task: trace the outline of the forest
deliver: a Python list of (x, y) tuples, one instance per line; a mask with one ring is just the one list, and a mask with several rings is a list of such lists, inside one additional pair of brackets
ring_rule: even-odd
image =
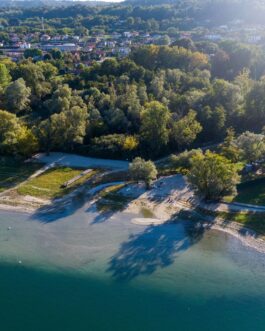
[[(55, 48), (44, 53), (35, 48), (25, 50), (23, 58), (16, 62), (2, 54), (0, 58), (0, 153), (27, 157), (38, 151), (59, 151), (75, 152), (86, 155), (114, 158), (132, 159), (136, 156), (155, 159), (168, 154), (219, 143), (225, 139), (228, 131), (236, 137), (247, 131), (261, 134), (265, 123), (265, 75), (265, 53), (262, 45), (252, 45), (233, 40), (225, 40), (218, 42), (177, 37), (179, 29), (186, 24), (193, 25), (195, 18), (203, 17), (206, 2), (197, 0), (189, 11), (190, 1), (181, 1), (176, 4), (165, 4), (140, 6), (131, 4), (116, 5), (99, 7), (83, 6), (47, 7), (45, 11), (41, 8), (1, 8), (1, 24), (0, 39), (8, 43), (11, 33), (24, 35), (29, 32), (33, 34), (40, 30), (40, 15), (45, 18), (45, 33), (76, 33), (93, 36), (96, 30), (101, 28), (107, 33), (114, 29), (118, 19), (124, 18), (120, 31), (129, 27), (150, 32), (157, 30), (161, 33), (171, 27), (167, 32), (172, 35), (176, 34), (173, 42), (147, 45), (132, 45), (130, 55), (121, 58), (115, 57), (107, 58), (103, 61), (95, 61), (88, 65), (82, 63), (82, 53), (78, 56), (70, 52), (63, 52)], [(221, 2), (214, 2), (206, 7), (210, 16), (212, 6), (218, 8)], [(230, 3), (230, 9), (239, 3), (235, 1)], [(171, 25), (177, 23), (174, 30)], [(184, 10), (186, 14), (181, 18)]]
[(139, 155), (155, 158), (173, 152), (196, 146), (223, 141), (228, 128), (233, 128), (237, 135), (247, 130), (260, 133), (265, 125), (265, 101), (264, 56), (260, 50), (239, 44), (227, 42), (221, 45), (212, 58), (203, 53), (204, 44), (187, 48), (176, 46), (144, 46), (134, 49), (129, 57), (120, 60), (112, 58), (88, 67), (80, 65), (75, 71), (71, 54), (53, 50), (45, 56), (45, 60), (34, 62), (31, 57), (15, 63), (5, 58), (0, 60), (1, 109), (0, 120), (1, 153), (28, 155), (37, 151), (66, 150), (105, 157), (128, 158)]

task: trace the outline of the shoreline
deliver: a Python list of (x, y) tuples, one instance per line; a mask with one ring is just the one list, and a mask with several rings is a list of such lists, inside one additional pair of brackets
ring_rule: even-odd
[(11, 212), (15, 212), (19, 213), (28, 214), (30, 215), (34, 213), (38, 208), (36, 207), (37, 208), (32, 207), (32, 208), (21, 205), (16, 205), (6, 204), (0, 203), (0, 212), (2, 211)]
[[(212, 224), (209, 230), (213, 230), (222, 232), (231, 235), (239, 240), (244, 245), (257, 251), (261, 253), (265, 253), (265, 240), (260, 237), (257, 232), (244, 226), (239, 223), (232, 221), (227, 221), (219, 218), (212, 221), (207, 220), (201, 221), (203, 220), (198, 221), (204, 226), (208, 226), (206, 225)], [(128, 206), (127, 211), (137, 214), (141, 213), (141, 209), (145, 208), (154, 210), (154, 215), (150, 218), (141, 218), (137, 217), (131, 222), (138, 225), (160, 225), (169, 222), (171, 217), (178, 211), (182, 209), (189, 211), (192, 209), (179, 203), (177, 208), (173, 208), (165, 203), (160, 204), (157, 205), (151, 201), (147, 201), (143, 199), (138, 199)], [(158, 217), (156, 209), (157, 210), (162, 212), (163, 217)], [(185, 217), (181, 220), (185, 221)]]
[[(132, 224), (146, 226), (152, 225), (154, 226), (164, 224), (170, 221), (170, 218), (181, 210), (191, 211), (191, 209), (184, 201), (180, 201), (173, 206), (165, 202), (159, 203), (155, 203), (148, 199), (141, 197), (132, 201), (123, 212), (129, 212), (137, 216), (131, 220)], [(226, 221), (222, 219), (217, 219), (213, 221), (199, 221), (203, 225), (209, 225), (209, 222), (212, 222), (210, 229), (229, 234), (238, 239), (242, 244), (255, 250), (261, 253), (265, 253), (265, 240), (259, 237), (258, 233), (238, 223), (231, 221)], [(34, 214), (40, 207), (22, 205), (16, 205), (0, 203), (0, 212), (9, 212), (20, 213), (30, 215)], [(143, 209), (150, 211), (150, 217), (139, 217)], [(46, 206), (49, 207), (49, 203), (42, 206), (42, 207)], [(73, 197), (73, 191), (70, 196)], [(185, 221), (184, 217), (182, 221)], [(92, 199), (94, 204), (95, 201)]]

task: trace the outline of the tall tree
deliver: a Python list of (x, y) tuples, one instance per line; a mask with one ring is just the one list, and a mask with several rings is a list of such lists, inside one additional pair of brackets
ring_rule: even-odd
[(1, 110), (0, 111), (0, 151), (3, 153), (15, 154), (19, 154), (25, 156), (29, 156), (38, 149), (38, 143), (36, 138), (29, 128), (28, 128), (23, 124), (20, 121), (16, 116), (17, 115)]
[(253, 162), (258, 161), (264, 158), (265, 154), (265, 136), (262, 134), (256, 134), (252, 132), (246, 131), (237, 138), (235, 142), (237, 147), (242, 151), (242, 155), (244, 160), (248, 162)]
[(0, 64), (0, 89), (2, 89), (6, 87), (10, 82), (11, 81), (11, 77), (9, 73), (9, 71), (6, 66), (5, 64), (1, 63)]
[(169, 140), (169, 133), (168, 126), (170, 115), (168, 108), (162, 104), (156, 101), (152, 101), (154, 102), (147, 103), (144, 108), (141, 115), (141, 121), (140, 134), (141, 140), (147, 151), (151, 155), (157, 156), (161, 152), (162, 148), (166, 146)]
[(59, 148), (64, 150), (73, 149), (74, 144), (82, 144), (85, 136), (88, 123), (88, 115), (86, 109), (81, 108), (76, 105), (68, 110), (60, 112), (59, 114), (54, 114), (48, 119), (42, 122), (37, 130), (37, 134), (44, 149), (48, 152), (54, 148)]
[(181, 119), (173, 123), (171, 131), (171, 138), (173, 141), (178, 147), (178, 149), (180, 149), (186, 146), (188, 146), (196, 139), (197, 135), (201, 132), (202, 128), (200, 124), (196, 119), (196, 112), (191, 110), (188, 114)]
[(6, 106), (9, 111), (14, 113), (18, 113), (24, 110), (29, 106), (30, 102), (31, 88), (27, 87), (23, 78), (20, 78), (13, 82), (6, 88), (5, 93)]
[(207, 151), (204, 155), (202, 152), (193, 156), (191, 163), (192, 165), (188, 177), (189, 181), (198, 193), (206, 199), (219, 199), (224, 196), (228, 194), (233, 194), (236, 190), (236, 186), (239, 182), (240, 178), (237, 171), (237, 166), (223, 156)]

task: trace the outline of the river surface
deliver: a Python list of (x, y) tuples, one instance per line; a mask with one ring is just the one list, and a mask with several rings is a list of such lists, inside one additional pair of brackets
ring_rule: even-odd
[(120, 213), (107, 216), (101, 215), (87, 204), (66, 214), (30, 216), (16, 213), (0, 212), (0, 330), (7, 331), (84, 331), (216, 331), (222, 330), (265, 331), (265, 256), (251, 249), (244, 247), (242, 243), (230, 235), (211, 230), (205, 231), (196, 229), (187, 222), (154, 226), (143, 226), (132, 224), (131, 220), (135, 215)]

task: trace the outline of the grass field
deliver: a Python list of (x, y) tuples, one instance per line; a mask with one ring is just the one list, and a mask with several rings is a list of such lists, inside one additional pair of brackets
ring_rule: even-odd
[(245, 203), (257, 205), (264, 205), (265, 207), (265, 178), (261, 178), (253, 181), (243, 183), (238, 185), (238, 194), (234, 197), (233, 201), (243, 203)]
[(35, 197), (46, 198), (53, 198), (60, 197), (71, 191), (73, 189), (78, 185), (82, 184), (83, 182), (87, 180), (96, 173), (96, 171), (92, 171), (86, 175), (81, 178), (70, 186), (66, 188), (61, 187), (63, 184), (81, 173), (84, 170), (78, 169), (74, 169), (66, 167), (60, 167), (58, 168), (54, 168), (47, 171), (36, 178), (32, 179), (18, 187), (17, 192), (22, 195), (30, 195)]
[(24, 181), (36, 171), (42, 167), (42, 164), (28, 163), (24, 163), (23, 161), (10, 157), (0, 157), (0, 192), (2, 192), (6, 190), (7, 189), (14, 187)]

